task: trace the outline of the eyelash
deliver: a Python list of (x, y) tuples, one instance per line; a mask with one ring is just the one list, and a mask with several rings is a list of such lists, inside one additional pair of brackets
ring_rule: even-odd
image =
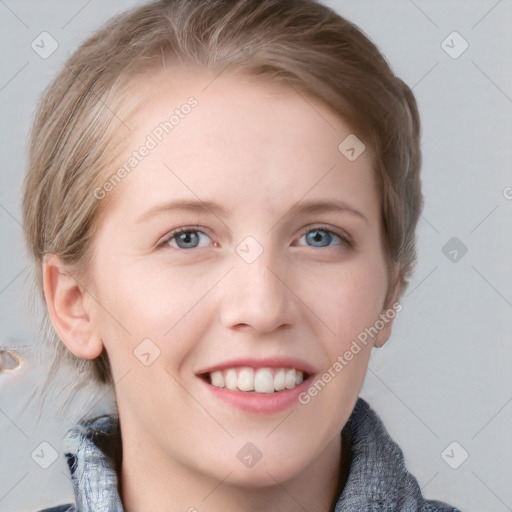
[[(320, 231), (338, 237), (341, 241), (340, 246), (344, 245), (349, 248), (353, 247), (353, 243), (350, 237), (334, 230), (326, 226), (318, 225), (307, 229), (300, 234), (299, 240), (308, 233), (314, 231)], [(201, 233), (208, 236), (205, 232), (201, 230), (200, 226), (192, 226), (188, 227), (184, 227), (178, 228), (170, 232), (157, 246), (158, 249), (164, 249), (171, 240), (181, 234), (196, 233), (194, 232)], [(317, 248), (337, 247), (337, 245), (333, 246), (319, 247)], [(184, 251), (188, 249), (177, 248), (179, 250)]]

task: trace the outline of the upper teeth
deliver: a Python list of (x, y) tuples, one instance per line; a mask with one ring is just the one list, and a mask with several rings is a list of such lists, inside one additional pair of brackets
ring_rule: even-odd
[(244, 367), (237, 369), (233, 368), (231, 369), (214, 371), (210, 373), (210, 381), (213, 386), (232, 390), (249, 391), (255, 391), (261, 393), (272, 393), (275, 391), (281, 391), (285, 389), (292, 389), (303, 381), (303, 372), (292, 368), (282, 368), (278, 369), (266, 368), (262, 368), (255, 370), (249, 367)]

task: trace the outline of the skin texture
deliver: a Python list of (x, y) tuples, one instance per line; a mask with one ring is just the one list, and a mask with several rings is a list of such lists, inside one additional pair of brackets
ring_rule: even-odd
[[(309, 362), (321, 376), (365, 328), (373, 326), (387, 306), (388, 278), (380, 216), (380, 202), (369, 148), (352, 163), (337, 148), (351, 132), (350, 127), (322, 102), (287, 86), (224, 73), (217, 76), (185, 69), (169, 78), (163, 72), (141, 80), (137, 87), (142, 104), (130, 121), (126, 139), (131, 151), (140, 147), (154, 128), (193, 95), (199, 104), (109, 193), (93, 239), (91, 264), (79, 278), (64, 268), (56, 256), (47, 257), (44, 267), (45, 292), (50, 316), (61, 339), (76, 356), (90, 359), (107, 350), (114, 378), (123, 439), (122, 498), (126, 511), (241, 510), (291, 510), (328, 511), (336, 495), (341, 443), (339, 433), (351, 413), (363, 383), (372, 345), (382, 346), (391, 334), (391, 321), (306, 406), (297, 402), (284, 412), (265, 414), (242, 411), (216, 399), (196, 374), (202, 369), (240, 357), (295, 357)], [(225, 216), (207, 211), (163, 211), (148, 216), (150, 209), (177, 199), (213, 201), (231, 211)], [(339, 200), (365, 217), (344, 210), (287, 215), (291, 208), (306, 201)], [(175, 228), (198, 226), (199, 247), (180, 249), (176, 238), (166, 241)], [(250, 235), (264, 250), (251, 264), (244, 261), (235, 248)], [(146, 338), (161, 350), (158, 359), (146, 367), (133, 353)], [(259, 462), (250, 469), (240, 462), (236, 453), (249, 441), (263, 454)], [(316, 228), (328, 228), (351, 241), (319, 232), (320, 246), (311, 245), (304, 235)]]

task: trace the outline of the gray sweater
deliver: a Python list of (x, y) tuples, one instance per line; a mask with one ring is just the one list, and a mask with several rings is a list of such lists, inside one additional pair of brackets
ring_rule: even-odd
[[(347, 423), (341, 432), (342, 442), (350, 449), (350, 468), (341, 494), (337, 500), (333, 512), (460, 512), (456, 508), (437, 501), (429, 501), (424, 499), (416, 479), (407, 471), (401, 449), (390, 437), (380, 419), (363, 399), (359, 399)], [(124, 512), (118, 489), (117, 476), (120, 472), (122, 445), (118, 416), (112, 414), (81, 421), (68, 432), (64, 446), (65, 455), (69, 466), (75, 494), (75, 503), (44, 509), (39, 512)]]

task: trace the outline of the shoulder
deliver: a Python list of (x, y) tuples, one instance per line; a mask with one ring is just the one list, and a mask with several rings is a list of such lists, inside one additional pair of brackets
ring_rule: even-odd
[(40, 510), (37, 512), (77, 512), (77, 511), (74, 504), (63, 504), (65, 505), (60, 505)]
[(424, 512), (461, 512), (460, 510), (452, 506), (442, 502), (438, 501), (426, 501), (425, 504)]

